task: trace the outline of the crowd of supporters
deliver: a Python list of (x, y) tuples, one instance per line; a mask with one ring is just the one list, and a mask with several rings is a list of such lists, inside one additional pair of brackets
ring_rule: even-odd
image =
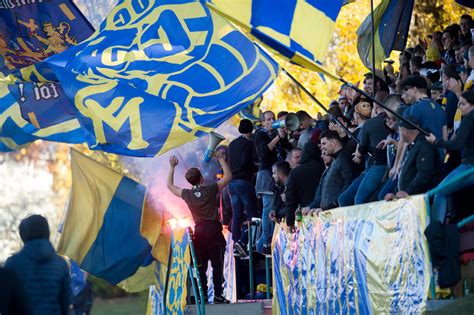
[[(434, 32), (425, 43), (407, 49), (400, 54), (400, 69), (396, 71), (393, 60), (386, 60), (384, 70), (366, 74), (363, 79), (363, 90), (367, 96), (348, 85), (341, 86), (338, 99), (329, 104), (329, 114), (312, 118), (304, 109), (296, 112), (301, 126), (295, 132), (284, 128), (273, 128), (275, 120), (286, 120), (287, 112), (276, 113), (264, 111), (258, 124), (242, 119), (239, 126), (240, 136), (232, 141), (226, 150), (232, 175), (228, 190), (232, 215), (228, 215), (225, 224), (229, 224), (237, 249), (244, 248), (246, 240), (240, 229), (245, 221), (258, 216), (262, 221), (262, 233), (256, 244), (256, 250), (263, 253), (269, 252), (273, 223), (284, 219), (291, 232), (299, 214), (310, 215), (338, 207), (356, 205), (379, 200), (391, 200), (425, 192), (474, 166), (474, 92), (471, 88), (474, 78), (474, 48), (471, 33), (474, 24), (470, 15), (462, 15), (459, 24), (452, 24), (441, 32)], [(444, 223), (450, 216), (448, 204), (449, 191), (435, 195), (430, 219)], [(456, 184), (451, 192), (474, 184), (474, 174)], [(427, 132), (422, 134), (417, 126)]]

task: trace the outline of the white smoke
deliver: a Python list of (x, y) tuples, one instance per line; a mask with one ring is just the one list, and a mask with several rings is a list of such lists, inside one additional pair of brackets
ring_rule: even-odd
[[(211, 180), (218, 167), (218, 161), (212, 160), (208, 163), (203, 162), (203, 156), (208, 144), (209, 138), (210, 137), (206, 136), (172, 150), (158, 157), (152, 158), (144, 158), (122, 157), (122, 160), (127, 168), (138, 175), (141, 183), (147, 186), (148, 195), (152, 198), (155, 208), (166, 211), (176, 217), (189, 217), (190, 213), (188, 208), (182, 199), (175, 196), (167, 190), (167, 179), (169, 171), (169, 160), (170, 156), (175, 155), (179, 158), (179, 163), (175, 171), (174, 182), (178, 187), (185, 188), (190, 188), (190, 184), (184, 179), (185, 171), (191, 167), (198, 167), (201, 171), (205, 180)], [(220, 143), (227, 145), (238, 136), (237, 127), (227, 121), (214, 131), (224, 136), (226, 140)]]

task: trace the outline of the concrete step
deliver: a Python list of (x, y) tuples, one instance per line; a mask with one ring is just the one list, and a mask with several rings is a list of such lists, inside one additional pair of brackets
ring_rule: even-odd
[[(268, 315), (272, 314), (272, 304), (271, 300), (258, 300), (256, 301), (240, 301), (234, 304), (226, 304), (206, 305), (206, 315), (219, 315), (223, 314), (228, 315)], [(427, 303), (427, 314), (452, 315), (474, 314), (474, 294), (467, 297), (454, 300), (429, 300)], [(186, 308), (186, 314), (198, 314), (197, 309), (195, 305), (188, 305)]]
[(427, 313), (431, 314), (435, 314), (444, 315), (442, 314), (451, 315), (458, 315), (467, 314), (472, 315), (474, 312), (474, 295), (469, 295), (469, 296), (462, 298), (450, 300), (429, 300), (427, 304)]
[[(210, 304), (206, 305), (206, 315), (239, 315), (243, 314), (248, 315), (267, 315), (271, 314), (271, 300), (259, 300), (257, 301), (239, 301), (238, 303), (224, 304)], [(196, 305), (187, 305), (185, 314), (194, 315), (198, 314)]]

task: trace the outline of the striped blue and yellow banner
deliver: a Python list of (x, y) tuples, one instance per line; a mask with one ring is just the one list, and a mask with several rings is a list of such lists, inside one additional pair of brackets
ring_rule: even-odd
[(288, 60), (306, 68), (331, 75), (321, 65), (324, 61), (327, 50), (332, 37), (336, 19), (344, 2), (340, 0), (329, 1), (319, 0), (277, 0), (273, 1), (265, 0), (209, 0), (208, 6), (246, 30), (263, 44)]
[(426, 308), (431, 272), (428, 245), (424, 236), (427, 220), (424, 196), (420, 195), (391, 202), (380, 202), (341, 208), (323, 212), (317, 217), (305, 217), (299, 225), (295, 234), (288, 234), (280, 224), (276, 226), (272, 244), (274, 296), (273, 301), (273, 314), (423, 314)]

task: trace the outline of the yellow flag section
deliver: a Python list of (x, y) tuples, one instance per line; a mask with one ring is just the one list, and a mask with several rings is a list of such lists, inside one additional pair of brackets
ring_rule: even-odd
[(319, 0), (270, 1), (262, 0), (213, 0), (207, 3), (209, 7), (244, 29), (266, 46), (276, 52), (284, 58), (309, 69), (333, 76), (320, 65), (324, 61), (327, 50), (332, 37), (336, 19), (343, 4), (342, 0), (325, 1)]
[[(72, 149), (71, 154), (72, 182), (72, 189), (66, 217), (63, 223), (60, 239), (57, 250), (77, 262), (80, 268), (113, 284), (118, 284), (130, 291), (141, 291), (147, 289), (150, 284), (156, 284), (156, 279), (154, 274), (159, 263), (152, 254), (152, 246), (160, 240), (156, 235), (160, 235), (162, 226), (162, 214), (150, 206), (146, 199), (146, 190), (144, 186), (106, 167), (94, 160)], [(145, 233), (149, 241), (141, 233), (141, 225), (144, 230), (150, 231), (151, 227), (146, 224), (152, 224), (156, 234)], [(149, 221), (141, 222), (146, 217)], [(167, 256), (167, 251), (161, 255)]]
[(299, 225), (295, 234), (289, 234), (278, 224), (275, 230), (272, 246), (274, 287), (273, 314), (420, 314), (425, 311), (430, 279), (430, 268), (428, 246), (423, 233), (427, 224), (426, 211), (424, 199), (421, 195), (390, 202), (379, 202), (350, 207), (346, 207), (324, 212), (318, 217), (305, 217)]

